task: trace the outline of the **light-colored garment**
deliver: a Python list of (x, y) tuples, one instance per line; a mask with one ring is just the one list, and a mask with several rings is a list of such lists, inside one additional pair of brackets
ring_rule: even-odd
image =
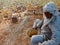
[(38, 19), (37, 19), (34, 21), (33, 28), (36, 28), (41, 26), (42, 20)]
[[(53, 2), (50, 2), (43, 7), (43, 12), (49, 12), (53, 14), (52, 18), (51, 19), (47, 19), (44, 13), (43, 14), (44, 21), (42, 26), (41, 29), (42, 31), (44, 28), (44, 31), (47, 24), (50, 29), (51, 29), (52, 33), (52, 39), (47, 41), (45, 41), (40, 45), (58, 45), (60, 42), (60, 19), (58, 10), (56, 6)], [(40, 42), (44, 40), (43, 36), (44, 37), (42, 34), (42, 38), (40, 34), (39, 36), (37, 35), (34, 36), (32, 36), (31, 41), (31, 45), (38, 45), (39, 41)], [(36, 41), (37, 43), (35, 43)], [(39, 40), (39, 38), (40, 38), (40, 39)], [(37, 40), (38, 40), (38, 41), (37, 42)], [(33, 44), (33, 42), (34, 42), (34, 43)]]
[[(45, 25), (48, 25), (52, 32), (52, 39), (42, 43), (42, 45), (58, 45), (60, 42), (60, 34), (59, 36), (60, 32), (60, 20), (59, 13), (57, 8), (53, 2), (51, 2), (49, 3), (43, 7), (43, 11), (45, 12), (45, 11), (49, 12), (53, 14), (53, 18), (49, 19), (51, 20), (46, 21), (48, 22), (50, 23), (45, 24), (46, 23), (45, 21), (44, 25), (42, 26), (42, 30), (43, 29)], [(46, 19), (44, 20), (48, 19), (44, 17)], [(44, 16), (45, 16), (45, 15), (44, 14)]]

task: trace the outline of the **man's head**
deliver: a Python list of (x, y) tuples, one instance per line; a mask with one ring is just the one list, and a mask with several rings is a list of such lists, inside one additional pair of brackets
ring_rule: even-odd
[(55, 2), (50, 2), (43, 7), (43, 12), (44, 16), (43, 14), (44, 17), (42, 18), (46, 17), (47, 19), (51, 19), (52, 16), (57, 16), (58, 14), (58, 10), (55, 4), (53, 3)]

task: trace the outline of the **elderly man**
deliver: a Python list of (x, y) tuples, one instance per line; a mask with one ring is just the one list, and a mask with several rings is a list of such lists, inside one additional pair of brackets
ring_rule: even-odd
[[(35, 35), (31, 37), (31, 43), (29, 44), (34, 45), (38, 45), (39, 42), (43, 44), (40, 45), (59, 45), (60, 41), (60, 34), (59, 36), (60, 32), (60, 19), (58, 10), (56, 6), (53, 2), (50, 2), (44, 6), (43, 9), (43, 20), (42, 21), (43, 23), (41, 27), (41, 31), (44, 30), (46, 30), (42, 32), (45, 33), (40, 35)], [(45, 40), (47, 36), (48, 39), (49, 37), (50, 34), (51, 39), (49, 41), (49, 38), (47, 41)], [(49, 33), (52, 32), (52, 35)], [(48, 33), (47, 34), (47, 32), (48, 32)]]

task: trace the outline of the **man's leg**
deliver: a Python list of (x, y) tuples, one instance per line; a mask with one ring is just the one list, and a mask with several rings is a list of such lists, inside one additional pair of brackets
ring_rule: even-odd
[(40, 45), (58, 45), (60, 42), (58, 39), (50, 39), (52, 40), (45, 41)]
[(44, 40), (44, 39), (43, 35), (35, 35), (31, 37), (30, 45), (38, 45), (39, 41), (41, 44)]

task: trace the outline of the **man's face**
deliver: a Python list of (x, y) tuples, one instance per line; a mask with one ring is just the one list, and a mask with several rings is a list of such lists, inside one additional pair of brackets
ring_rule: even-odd
[(45, 15), (47, 19), (51, 19), (51, 18), (53, 15), (52, 14), (48, 12), (44, 12)]

